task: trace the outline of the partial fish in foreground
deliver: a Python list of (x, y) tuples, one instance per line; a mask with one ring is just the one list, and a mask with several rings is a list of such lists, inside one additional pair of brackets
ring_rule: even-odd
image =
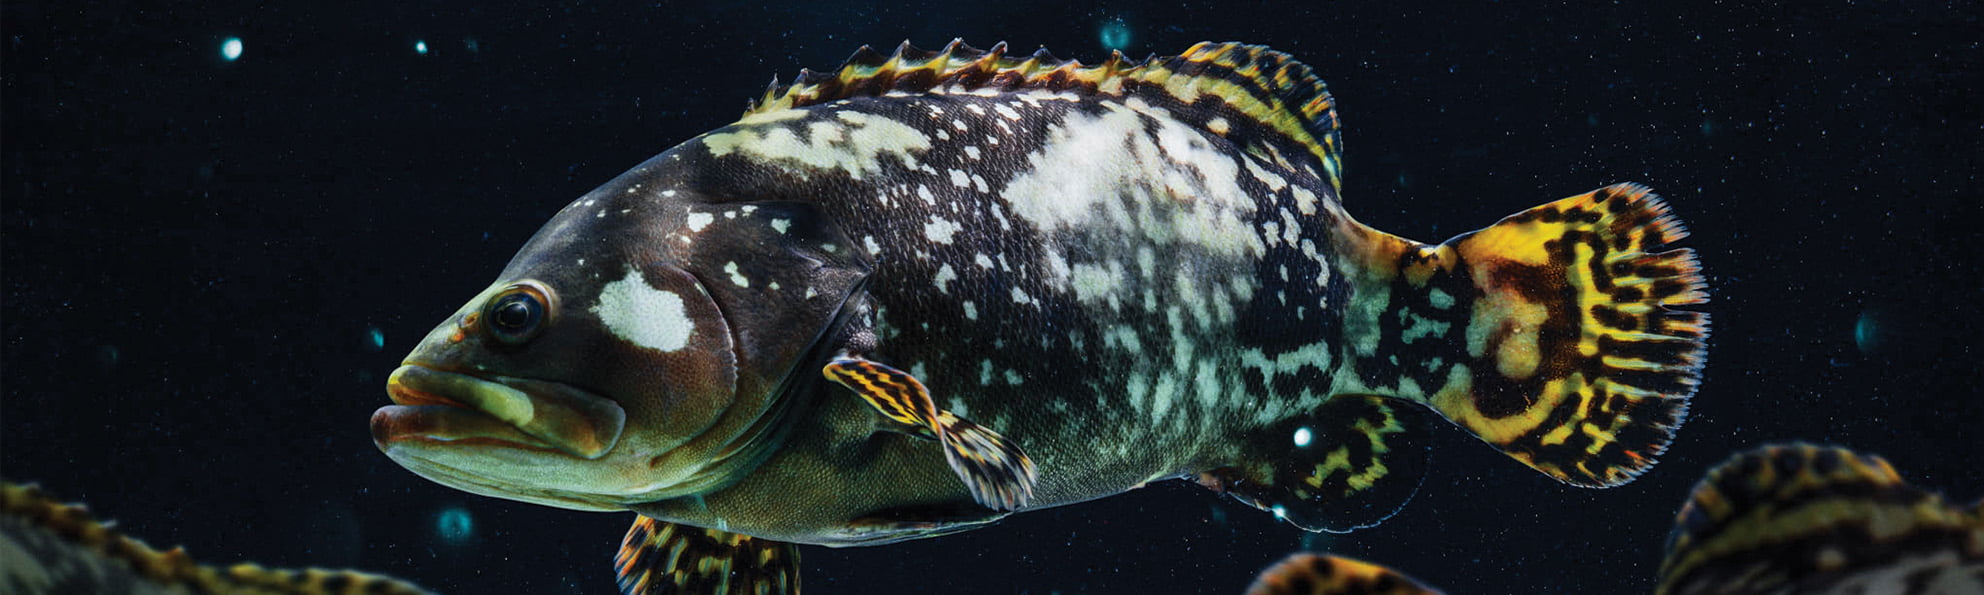
[(1660, 573), (1659, 595), (1729, 595), (1770, 593), (1952, 595), (1984, 595), (1984, 500), (1965, 506), (1954, 505), (1941, 494), (1908, 485), (1884, 459), (1841, 448), (1798, 444), (1767, 446), (1732, 457), (1709, 472), (1680, 511)]
[(1247, 595), (1441, 595), (1440, 591), (1430, 588), (1392, 569), (1345, 557), (1307, 553), (1297, 553), (1263, 571), (1247, 591)]
[[(1881, 457), (1858, 454), (1843, 448), (1797, 444), (1768, 446), (1732, 457), (1708, 473), (1681, 509), (1659, 575), (1657, 595), (1873, 594), (1894, 595), (1984, 595), (1984, 500), (1966, 507), (1951, 504), (1942, 495), (1908, 485)], [(1249, 595), (1373, 595), (1383, 593), (1437, 593), (1396, 571), (1340, 557), (1299, 554), (1262, 572)]]
[(36, 486), (0, 483), (0, 553), (0, 593), (15, 595), (110, 593), (177, 595), (420, 595), (428, 592), (397, 579), (347, 570), (302, 569), (270, 569), (247, 563), (221, 568), (196, 563), (181, 547), (161, 552), (125, 535), (92, 518), (82, 505), (58, 503)]
[(427, 478), (474, 493), (581, 510), (640, 512), (617, 561), (626, 592), (796, 592), (798, 544), (873, 545), (968, 530), (1021, 511), (1092, 500), (1165, 479), (1191, 479), (1313, 531), (1348, 531), (1386, 520), (1416, 492), (1428, 462), (1428, 418), (1437, 414), (1538, 471), (1575, 486), (1613, 487), (1648, 469), (1682, 421), (1704, 358), (1705, 314), (1671, 309), (1706, 299), (1693, 252), (1664, 247), (1686, 233), (1648, 189), (1624, 183), (1548, 203), (1437, 245), (1414, 242), (1359, 225), (1340, 204), (1340, 136), (1332, 98), (1307, 66), (1263, 46), (1204, 42), (1177, 56), (1130, 61), (1117, 54), (1098, 66), (953, 43), (939, 52), (859, 50), (843, 67), (772, 88), (737, 121), (672, 148), (574, 201), (541, 229), (491, 284), (424, 338), (387, 382), (393, 402), (371, 418), (376, 443), (390, 458)]

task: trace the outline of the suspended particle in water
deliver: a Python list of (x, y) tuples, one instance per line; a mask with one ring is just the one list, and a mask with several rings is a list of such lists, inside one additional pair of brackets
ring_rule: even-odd
[(1313, 441), (1313, 433), (1310, 428), (1304, 427), (1298, 427), (1293, 434), (1293, 442), (1295, 446), (1299, 448), (1308, 446)]
[(237, 37), (229, 37), (222, 42), (220, 52), (224, 60), (231, 62), (237, 60), (243, 54), (244, 48), (243, 41)]
[(1856, 320), (1853, 333), (1856, 346), (1863, 355), (1872, 355), (1881, 348), (1885, 338), (1885, 330), (1883, 326), (1884, 315), (1877, 309), (1871, 308), (1862, 312)]
[(479, 44), (475, 38), (468, 37), (463, 39), (464, 48), (471, 53), (479, 53)]
[(1114, 50), (1121, 50), (1128, 46), (1132, 39), (1131, 29), (1121, 16), (1105, 20), (1099, 30), (1100, 42), (1105, 49)]
[(1301, 540), (1301, 549), (1305, 551), (1322, 552), (1334, 550), (1335, 535), (1329, 533), (1311, 532), (1304, 531)]
[(441, 510), (436, 519), (436, 532), (443, 542), (453, 545), (459, 545), (467, 542), (472, 536), (474, 527), (471, 515), (465, 508), (458, 506), (452, 506)]
[(377, 352), (383, 349), (385, 342), (383, 330), (377, 327), (369, 327), (365, 336), (365, 344), (370, 351)]
[(1704, 137), (1711, 136), (1715, 133), (1716, 126), (1713, 120), (1705, 118), (1700, 125), (1700, 130)]
[(415, 52), (420, 55), (426, 55), (429, 53), (429, 49), (424, 40), (416, 40), (416, 41), (413, 47)]

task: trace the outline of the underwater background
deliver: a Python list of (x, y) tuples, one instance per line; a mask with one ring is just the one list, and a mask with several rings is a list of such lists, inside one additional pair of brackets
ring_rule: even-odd
[(387, 400), (383, 380), (417, 339), (487, 284), (528, 236), (568, 201), (677, 142), (734, 120), (772, 77), (833, 68), (859, 45), (1009, 44), (1094, 63), (1118, 47), (1128, 55), (1175, 54), (1200, 40), (1264, 43), (1310, 64), (1329, 84), (1345, 129), (1344, 206), (1371, 226), (1421, 241), (1439, 241), (1542, 202), (1625, 180), (1651, 185), (1687, 225), (1709, 281), (1713, 330), (1703, 385), (1672, 448), (1646, 476), (1617, 489), (1589, 490), (1558, 484), (1446, 425), (1435, 428), (1433, 466), (1416, 499), (1385, 525), (1345, 535), (1310, 534), (1180, 481), (1088, 503), (1018, 515), (986, 530), (874, 548), (802, 549), (807, 593), (1240, 593), (1259, 570), (1294, 550), (1328, 551), (1387, 564), (1452, 593), (1629, 593), (1649, 591), (1675, 511), (1704, 470), (1734, 452), (1767, 442), (1805, 439), (1886, 456), (1907, 479), (1969, 503), (1984, 494), (1984, 216), (1984, 54), (1978, 3), (1826, 2), (1482, 2), (1447, 8), (1399, 8), (1392, 2), (1071, 3), (1023, 1), (874, 8), (817, 0), (753, 4), (424, 2), (7, 3), (0, 7), (0, 198), (0, 283), (0, 476), (38, 483), (156, 546), (183, 545), (202, 562), (357, 568), (400, 576), (442, 593), (614, 593), (612, 556), (633, 515), (574, 512), (469, 495), (417, 477), (374, 448), (366, 421)]

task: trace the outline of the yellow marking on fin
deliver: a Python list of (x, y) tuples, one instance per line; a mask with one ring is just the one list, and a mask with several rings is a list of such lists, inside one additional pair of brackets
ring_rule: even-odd
[[(874, 97), (893, 93), (936, 94), (1022, 93), (1041, 89), (1116, 96), (1154, 90), (1187, 105), (1206, 95), (1216, 97), (1258, 124), (1303, 147), (1320, 163), (1333, 189), (1340, 190), (1339, 126), (1328, 91), (1309, 67), (1280, 52), (1249, 44), (1200, 42), (1178, 56), (1135, 62), (1116, 52), (1096, 67), (1055, 58), (1043, 49), (1023, 59), (1009, 56), (1003, 41), (982, 52), (955, 39), (938, 52), (922, 51), (905, 42), (886, 58), (865, 45), (831, 74), (802, 70), (789, 86), (775, 83), (746, 111), (745, 118), (855, 97)], [(1292, 172), (1294, 167), (1277, 156), (1277, 162)]]
[(1444, 415), (1521, 462), (1563, 481), (1589, 487), (1618, 486), (1648, 468), (1669, 442), (1696, 388), (1705, 351), (1706, 314), (1669, 308), (1706, 301), (1700, 269), (1691, 251), (1664, 247), (1686, 235), (1665, 204), (1643, 187), (1621, 184), (1541, 205), (1430, 248), (1353, 225), (1343, 243), (1376, 271), (1361, 274), (1382, 281), (1388, 268), (1411, 286), (1436, 288), (1460, 276), (1478, 290), (1465, 331), (1466, 353), (1477, 360), (1456, 368), (1426, 400)]
[(1030, 499), (1038, 476), (1034, 463), (1021, 449), (995, 432), (936, 407), (925, 386), (911, 375), (879, 363), (861, 359), (843, 358), (834, 360), (821, 370), (825, 377), (853, 391), (885, 416), (921, 436), (937, 439), (942, 446), (947, 462), (979, 503), (995, 510), (1013, 510), (1023, 507)]
[(793, 544), (770, 541), (714, 529), (687, 527), (639, 516), (629, 530), (615, 559), (617, 579), (622, 593), (629, 595), (657, 593), (707, 593), (719, 595), (734, 595), (742, 593), (779, 594), (797, 594), (799, 585), (798, 552)]

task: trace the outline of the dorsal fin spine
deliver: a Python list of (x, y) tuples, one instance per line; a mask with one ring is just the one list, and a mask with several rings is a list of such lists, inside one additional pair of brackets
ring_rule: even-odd
[(1255, 44), (1201, 42), (1177, 57), (1132, 60), (1115, 50), (1105, 62), (1090, 67), (1076, 60), (1059, 60), (1042, 47), (1023, 60), (1008, 56), (1003, 42), (987, 53), (954, 39), (939, 52), (924, 52), (904, 41), (886, 59), (865, 45), (831, 74), (804, 71), (787, 86), (773, 89), (746, 111), (747, 116), (859, 97), (870, 97), (896, 93), (979, 93), (1033, 89), (1119, 96), (1137, 88), (1161, 89), (1179, 102), (1192, 103), (1207, 95), (1215, 96), (1278, 136), (1303, 147), (1323, 168), (1318, 174), (1340, 191), (1339, 140), (1332, 99), (1311, 69), (1287, 55)]

